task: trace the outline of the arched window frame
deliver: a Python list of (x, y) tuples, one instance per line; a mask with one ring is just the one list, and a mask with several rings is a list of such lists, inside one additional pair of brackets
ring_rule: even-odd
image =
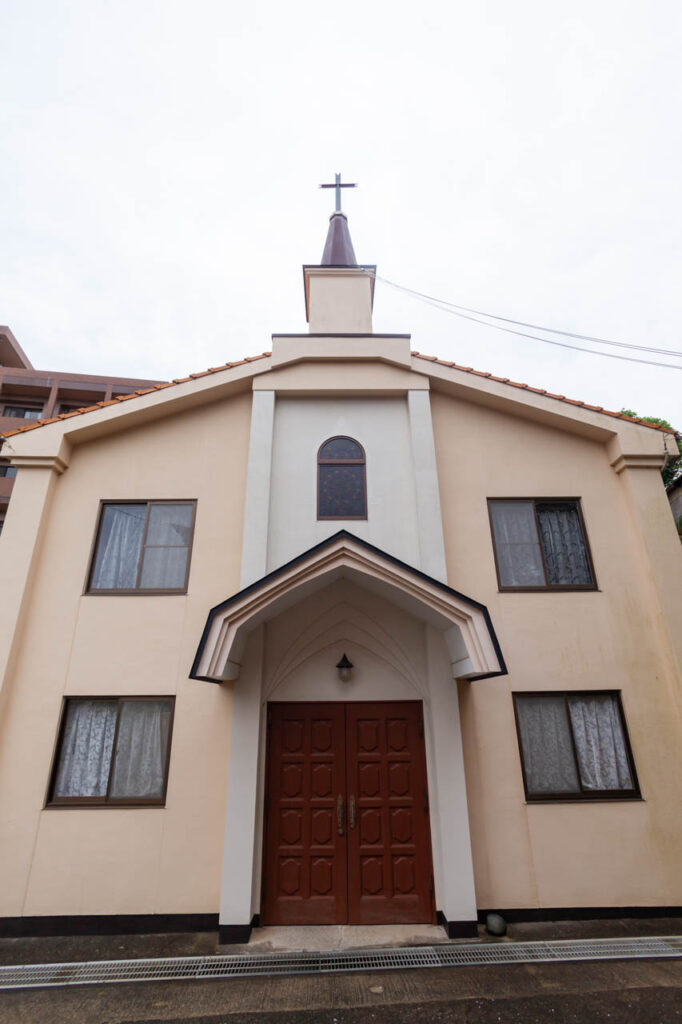
[[(367, 496), (366, 457), (364, 447), (354, 438), (347, 435), (335, 435), (324, 440), (318, 449), (317, 460), (317, 521), (342, 520), (367, 520)], [(358, 515), (325, 515), (321, 513), (321, 477), (320, 468), (326, 465), (340, 466), (347, 465), (362, 465), (362, 487), (364, 506), (363, 513)], [(361, 458), (325, 458), (322, 454), (324, 448), (331, 442), (338, 440), (350, 441), (361, 451)]]

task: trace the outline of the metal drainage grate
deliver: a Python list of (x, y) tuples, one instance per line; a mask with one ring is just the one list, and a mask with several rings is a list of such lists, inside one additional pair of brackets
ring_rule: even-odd
[(682, 958), (682, 936), (537, 942), (467, 943), (386, 949), (237, 955), (121, 960), (5, 966), (0, 968), (0, 989), (17, 989), (91, 984), (255, 977), (381, 970), (538, 962), (553, 962), (653, 958)]

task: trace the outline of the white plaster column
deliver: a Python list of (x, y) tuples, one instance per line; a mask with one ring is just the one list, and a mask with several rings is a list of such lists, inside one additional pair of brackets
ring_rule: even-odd
[(272, 457), (275, 391), (254, 390), (252, 394), (252, 410), (246, 490), (242, 552), (241, 589), (266, 575)]
[(427, 732), (429, 763), (429, 787), (431, 815), (436, 905), (449, 922), (474, 922), (477, 916), (461, 730), (457, 686), (451, 675), (450, 661), (442, 633), (433, 627), (426, 626), (426, 646), (429, 695), (428, 713), (430, 720)]
[(435, 450), (429, 392), (425, 390), (409, 390), (407, 394), (411, 442), (415, 481), (420, 559), (420, 569), (434, 578), (447, 583), (446, 565)]
[(660, 636), (658, 652), (663, 662), (669, 664), (671, 677), (676, 682), (672, 690), (679, 702), (682, 676), (682, 550), (660, 475), (661, 458), (624, 454), (612, 444), (611, 453), (611, 464), (618, 475), (630, 516), (644, 582), (650, 594), (648, 609), (653, 624)]
[(255, 861), (256, 821), (259, 760), (264, 626), (255, 629), (249, 637), (240, 678), (234, 682), (232, 720), (229, 760), (223, 859), (221, 881), (220, 926), (249, 926), (252, 916), (252, 881)]
[(16, 456), (11, 462), (19, 469), (0, 542), (0, 710), (6, 699), (21, 638), (43, 535), (57, 479), (67, 465), (64, 457)]

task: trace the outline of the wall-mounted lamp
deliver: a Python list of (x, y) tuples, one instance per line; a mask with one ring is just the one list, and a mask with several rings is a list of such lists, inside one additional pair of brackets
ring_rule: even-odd
[(337, 664), (336, 667), (338, 671), (340, 680), (345, 683), (349, 681), (351, 676), (351, 672), (354, 666), (352, 662), (347, 657), (344, 652), (341, 659)]

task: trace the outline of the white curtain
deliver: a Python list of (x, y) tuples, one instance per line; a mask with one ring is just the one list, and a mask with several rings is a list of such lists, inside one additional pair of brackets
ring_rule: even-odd
[(117, 701), (100, 701), (78, 700), (69, 702), (61, 747), (60, 762), (54, 789), (54, 797), (93, 797), (106, 795), (117, 712)]
[(502, 586), (545, 586), (545, 578), (537, 533), (533, 503), (522, 501), (493, 501), (490, 506), (500, 580)]
[(516, 703), (528, 794), (579, 793), (580, 789), (572, 747), (570, 728), (563, 696), (516, 697)]
[(592, 696), (569, 697), (568, 701), (583, 789), (594, 791), (633, 789), (633, 781), (628, 762), (624, 738), (616, 699), (613, 695), (604, 694)]
[(186, 504), (159, 503), (151, 505), (139, 587), (147, 589), (183, 589), (185, 582), (189, 542), (191, 533), (193, 506)]
[(91, 583), (91, 589), (134, 589), (137, 582), (137, 572), (147, 507), (143, 504), (131, 504), (129, 505), (105, 505), (100, 531), (97, 552)]
[(578, 512), (575, 504), (561, 503), (538, 503), (536, 507), (549, 584), (557, 585), (589, 585), (592, 581)]
[(166, 700), (126, 701), (122, 704), (110, 796), (114, 798), (143, 799), (162, 798), (163, 791), (171, 712), (171, 702)]

